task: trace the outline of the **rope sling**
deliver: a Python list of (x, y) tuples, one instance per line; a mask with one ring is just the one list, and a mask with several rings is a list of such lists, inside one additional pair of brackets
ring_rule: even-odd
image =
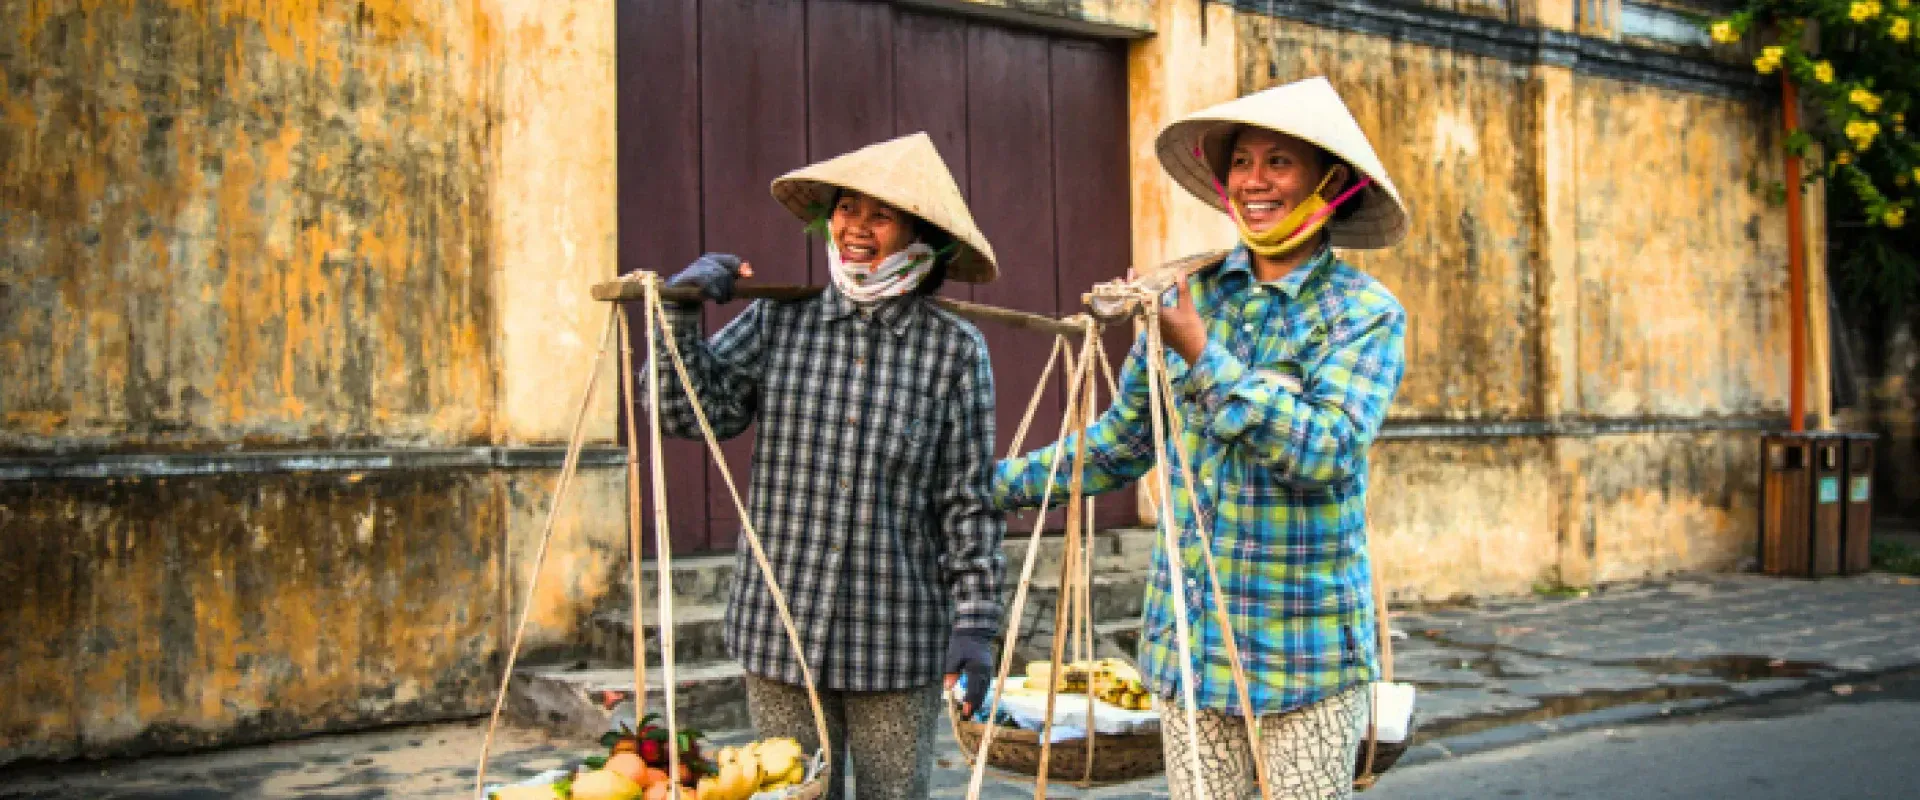
[[(935, 301), (964, 317), (1054, 334), (1054, 346), (1009, 448), (1017, 456), (1056, 364), (1065, 360), (1066, 410), (1061, 434), (1077, 433), (1069, 476), (1060, 578), (1051, 646), (1052, 664), (1060, 665), (1070, 640), (1078, 656), (1095, 655), (1092, 598), (1094, 519), (1092, 500), (1083, 491), (1088, 454), (1085, 434), (1095, 415), (1096, 377), (1103, 376), (1111, 399), (1120, 397), (1114, 370), (1100, 335), (1105, 325), (1140, 319), (1146, 332), (1149, 409), (1156, 454), (1152, 481), (1142, 487), (1159, 520), (1156, 550), (1168, 565), (1173, 587), (1185, 582), (1169, 465), (1179, 468), (1205, 571), (1241, 711), (1256, 743), (1260, 736), (1259, 717), (1253, 714), (1237, 638), (1224, 603), (1206, 520), (1190, 487), (1195, 486), (1158, 322), (1161, 295), (1176, 282), (1218, 259), (1213, 253), (1167, 263), (1144, 278), (1098, 284), (1082, 298), (1091, 312), (1062, 319), (940, 298)], [(637, 628), (643, 617), (639, 436), (630, 330), (632, 311), (616, 301), (642, 300), (647, 348), (647, 421), (656, 553), (659, 627), (670, 775), (680, 774), (669, 524), (659, 404), (659, 355), (664, 349), (738, 514), (749, 551), (768, 588), (789, 644), (797, 654), (805, 653), (789, 609), (742, 496), (695, 391), (675, 338), (665, 327), (663, 300), (698, 300), (697, 292), (663, 287), (655, 273), (641, 271), (594, 287), (593, 298), (610, 302), (605, 327), (571, 431), (561, 469), (540, 538), (476, 768), (475, 798), (485, 800), (487, 765), (563, 500), (577, 472), (587, 417), (612, 337), (620, 335), (619, 365), (625, 385), (626, 474), (633, 617)], [(1054, 451), (1011, 607), (994, 686), (1006, 686), (1044, 529), (1066, 448)], [(1172, 594), (1181, 670), (1181, 713), (1185, 714), (1194, 797), (1206, 796), (1200, 762), (1186, 593), (1175, 590)], [(810, 666), (804, 657), (798, 660), (820, 744), (807, 779), (790, 797), (808, 800), (824, 795), (831, 779), (832, 754), (825, 713)], [(995, 690), (971, 765), (966, 799), (979, 800), (1004, 692)], [(1035, 800), (1046, 797), (1059, 681), (1049, 676), (1035, 781)], [(645, 636), (634, 638), (635, 718), (644, 718), (648, 701)], [(1383, 589), (1376, 576), (1374, 586), (1384, 680), (1392, 681), (1391, 647)], [(1095, 696), (1088, 686), (1085, 755), (1080, 786), (1090, 785), (1096, 759)], [(820, 287), (743, 287), (738, 296), (797, 299), (819, 294)], [(1377, 726), (1370, 720), (1364, 764), (1356, 767), (1355, 787), (1363, 790), (1373, 784)], [(1266, 761), (1255, 758), (1255, 772), (1263, 800), (1273, 799)], [(957, 739), (961, 730), (949, 695), (943, 694)], [(671, 796), (679, 800), (681, 787), (674, 781)], [(1069, 340), (1081, 339), (1077, 356)]]

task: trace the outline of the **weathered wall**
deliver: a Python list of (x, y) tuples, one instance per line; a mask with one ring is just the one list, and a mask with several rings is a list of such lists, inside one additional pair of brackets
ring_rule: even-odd
[[(613, 275), (615, 233), (612, 4), (479, 0), (442, 4), (320, 1), (0, 0), (0, 354), (0, 450), (18, 463), (87, 469), (88, 451), (175, 452), (185, 459), (157, 471), (120, 461), (115, 479), (0, 479), (0, 697), (0, 761), (237, 742), (364, 725), (470, 715), (485, 710), (558, 469), (491, 469), (485, 459), (450, 470), (383, 467), (380, 450), (561, 443), (568, 436), (606, 309), (583, 301), (589, 284)], [(625, 558), (619, 470), (586, 467), (560, 523), (528, 637), (535, 649), (565, 643)], [(158, 478), (195, 467), (194, 454), (293, 449), (301, 471)], [(607, 364), (589, 435), (601, 445), (612, 436), (611, 363)]]
[(491, 414), (488, 181), (494, 160), (492, 52), (497, 31), (475, 4), (337, 3), (229, 0), (205, 2), (66, 1), (0, 3), (0, 216), (1, 346), (10, 367), (0, 390), (0, 449), (171, 447), (213, 442), (463, 442), (485, 440)]
[(1583, 77), (1575, 82), (1579, 192), (1575, 229), (1579, 250), (1579, 365), (1581, 408), (1599, 416), (1652, 415), (1686, 417), (1785, 412), (1787, 390), (1787, 288), (1784, 210), (1767, 202), (1765, 187), (1781, 178), (1774, 107)]
[(502, 528), (491, 479), (486, 474), (381, 472), (228, 476), (114, 481), (0, 482), (0, 697), (0, 760), (95, 755), (264, 739), (385, 722), (469, 715), (489, 698), (498, 648)]

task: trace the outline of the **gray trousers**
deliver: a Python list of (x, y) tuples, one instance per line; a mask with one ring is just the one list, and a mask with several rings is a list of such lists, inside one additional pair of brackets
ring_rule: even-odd
[[(819, 691), (833, 752), (832, 781), (826, 800), (841, 800), (855, 795), (844, 788), (847, 776), (853, 776), (859, 800), (922, 800), (929, 796), (936, 727), (940, 711), (940, 688), (937, 684), (926, 688), (889, 692)], [(804, 688), (747, 674), (745, 682), (750, 719), (760, 738), (791, 737), (799, 741), (807, 754), (819, 747), (814, 717)]]
[(1353, 796), (1352, 782), (1355, 757), (1368, 729), (1371, 694), (1367, 684), (1361, 684), (1313, 705), (1284, 714), (1260, 716), (1261, 740), (1257, 747), (1250, 740), (1248, 728), (1242, 717), (1204, 709), (1197, 712), (1200, 750), (1199, 758), (1203, 790), (1195, 797), (1186, 716), (1177, 703), (1163, 705), (1163, 742), (1171, 800), (1235, 800), (1260, 798), (1253, 758), (1261, 758), (1267, 767), (1275, 800), (1346, 800)]

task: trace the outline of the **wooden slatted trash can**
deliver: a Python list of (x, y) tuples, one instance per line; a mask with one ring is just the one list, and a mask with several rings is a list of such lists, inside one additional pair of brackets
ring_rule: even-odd
[(1846, 475), (1845, 462), (1846, 440), (1845, 433), (1824, 432), (1808, 433), (1812, 455), (1813, 506), (1809, 532), (1811, 560), (1809, 576), (1818, 578), (1839, 575), (1841, 571), (1843, 518), (1843, 492)]
[(1812, 443), (1804, 433), (1769, 433), (1762, 436), (1762, 467), (1759, 554), (1761, 572), (1768, 575), (1801, 577), (1811, 573), (1811, 561), (1809, 533), (1812, 495), (1811, 467)]
[(1878, 433), (1851, 432), (1844, 435), (1844, 477), (1842, 511), (1842, 574), (1851, 575), (1863, 574), (1871, 570), (1871, 543), (1873, 480)]

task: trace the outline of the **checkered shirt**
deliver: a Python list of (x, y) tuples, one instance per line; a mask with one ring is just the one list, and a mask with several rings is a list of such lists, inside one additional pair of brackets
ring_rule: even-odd
[[(989, 483), (995, 437), (993, 380), (985, 340), (972, 325), (919, 296), (889, 300), (865, 312), (831, 287), (819, 297), (795, 302), (756, 301), (708, 341), (701, 341), (698, 310), (670, 308), (667, 316), (713, 430), (721, 439), (737, 436), (756, 424), (748, 506), (821, 688), (848, 691), (900, 690), (926, 686), (940, 679), (949, 634), (956, 629), (994, 636), (1002, 615), (998, 591), (1003, 569), (1004, 514), (990, 506)], [(803, 681), (766, 584), (742, 537), (725, 623), (727, 648), (748, 672), (794, 685)], [(688, 399), (662, 356), (662, 425), (670, 435), (697, 439), (700, 433)]]
[[(1198, 312), (1207, 323), (1209, 344), (1191, 367), (1169, 349), (1169, 368), (1198, 487), (1197, 500), (1206, 517), (1227, 609), (1248, 675), (1255, 713), (1281, 713), (1323, 700), (1376, 675), (1377, 656), (1364, 516), (1368, 451), (1404, 374), (1404, 309), (1382, 284), (1324, 252), (1277, 282), (1256, 281), (1244, 246), (1190, 283)], [(1239, 707), (1187, 498), (1189, 490), (1176, 470), (1173, 475), (1185, 586), (1172, 588), (1165, 550), (1157, 551), (1143, 614), (1142, 673), (1158, 694), (1176, 698), (1180, 690), (1180, 665), (1172, 590), (1185, 593), (1192, 644), (1198, 706), (1238, 714)], [(1154, 461), (1143, 338), (1139, 338), (1122, 371), (1121, 397), (1090, 428), (1087, 491), (1108, 492), (1144, 475)], [(999, 463), (994, 480), (996, 504), (1007, 509), (1037, 505), (1054, 447), (1073, 448), (1069, 441)]]

